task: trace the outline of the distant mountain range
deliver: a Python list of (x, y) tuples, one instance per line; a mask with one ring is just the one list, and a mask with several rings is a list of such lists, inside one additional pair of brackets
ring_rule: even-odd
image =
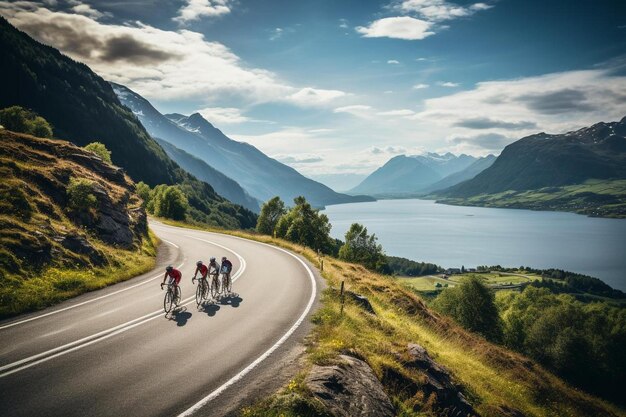
[(619, 122), (601, 123), (575, 131), (562, 134), (552, 134), (540, 133), (523, 138), (507, 146), (491, 166), (469, 180), (435, 193), (442, 202), (456, 204), (574, 211), (591, 215), (621, 217), (626, 217), (626, 117)]
[(489, 156), (483, 157), (477, 159), (463, 170), (453, 173), (447, 176), (422, 190), (422, 192), (427, 193), (448, 188), (467, 180), (471, 179), (492, 165), (497, 157), (491, 154)]
[[(232, 140), (197, 113), (187, 116), (179, 114), (162, 115), (147, 100), (131, 90), (119, 84), (113, 84), (114, 89), (121, 101), (134, 112), (149, 133), (154, 137), (167, 142), (203, 161), (211, 167), (237, 182), (249, 194), (258, 200), (265, 201), (275, 196), (279, 196), (289, 205), (296, 196), (303, 195), (315, 206), (321, 207), (327, 205), (363, 201), (372, 201), (372, 197), (360, 196), (351, 196), (338, 193), (326, 186), (303, 176), (294, 169), (271, 158), (249, 144)], [(186, 166), (184, 162), (179, 160), (182, 165)]]
[(49, 121), (54, 127), (55, 135), (71, 141), (80, 146), (96, 141), (103, 142), (112, 153), (113, 163), (121, 167), (136, 181), (143, 181), (152, 186), (159, 184), (180, 184), (187, 196), (196, 219), (225, 227), (244, 228), (254, 227), (257, 216), (245, 208), (232, 204), (217, 194), (211, 186), (197, 179), (179, 167), (147, 132), (131, 111), (121, 104), (110, 85), (86, 66), (67, 57), (54, 48), (41, 44), (15, 28), (0, 16), (0, 108), (16, 105), (31, 109)]
[(553, 134), (541, 133), (525, 137), (505, 147), (501, 154), (491, 166), (470, 180), (459, 184), (444, 191), (441, 195), (460, 197), (465, 197), (480, 194), (491, 194), (511, 190), (521, 191), (553, 186), (579, 184), (589, 179), (626, 179), (626, 117), (619, 122), (607, 123), (598, 123), (586, 128), (563, 134)]
[(391, 158), (388, 162), (368, 176), (357, 186), (350, 190), (350, 193), (357, 193), (375, 196), (391, 196), (414, 195), (430, 190), (434, 190), (433, 185), (441, 181), (443, 187), (455, 184), (468, 178), (471, 173), (486, 165), (490, 159), (486, 159), (464, 174), (457, 175), (443, 182), (443, 180), (470, 168), (474, 163), (478, 162), (477, 158), (463, 154), (458, 156), (448, 153), (441, 155), (434, 153), (426, 153), (428, 154), (411, 156), (401, 155)]

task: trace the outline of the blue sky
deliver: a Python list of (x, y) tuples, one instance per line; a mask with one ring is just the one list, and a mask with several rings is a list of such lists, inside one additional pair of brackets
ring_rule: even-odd
[(610, 121), (626, 116), (626, 2), (617, 0), (579, 1), (494, 0), (474, 1), (417, 0), (370, 1), (334, 0), (303, 1), (267, 0), (150, 0), (108, 1), (49, 0), (12, 2), (0, 1), (0, 13), (26, 32), (87, 64), (106, 79), (124, 84), (145, 96), (162, 112), (190, 113), (198, 111), (228, 135), (250, 143), (312, 177), (333, 181), (338, 174), (353, 182), (395, 155), (432, 151), (479, 154), (496, 153), (513, 140), (537, 131), (562, 132), (600, 121)]

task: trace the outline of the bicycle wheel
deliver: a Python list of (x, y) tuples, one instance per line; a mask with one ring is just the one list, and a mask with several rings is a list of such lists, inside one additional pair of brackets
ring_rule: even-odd
[(221, 288), (220, 287), (220, 282), (219, 280), (215, 275), (212, 280), (211, 287), (211, 295), (213, 298), (217, 297), (220, 293)]
[(203, 300), (203, 297), (204, 289), (202, 280), (199, 280), (196, 290), (195, 298), (196, 300), (197, 306), (199, 307)]
[(175, 293), (174, 302), (176, 306), (178, 306), (181, 300), (181, 291), (179, 286), (176, 286), (175, 289)]
[(165, 295), (164, 300), (164, 310), (166, 314), (170, 312), (172, 308), (173, 300), (173, 296), (172, 291), (168, 288)]
[(223, 280), (222, 285), (224, 293), (230, 293), (232, 289), (232, 280), (231, 280), (229, 275), (225, 274), (223, 276)]
[(209, 280), (204, 280), (203, 285), (203, 299), (207, 300), (209, 298), (210, 292), (210, 285), (208, 281)]

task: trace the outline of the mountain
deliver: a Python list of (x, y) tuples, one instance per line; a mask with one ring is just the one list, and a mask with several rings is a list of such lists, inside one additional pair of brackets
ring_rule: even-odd
[(563, 134), (552, 134), (540, 133), (523, 138), (507, 146), (493, 164), (470, 180), (436, 192), (441, 203), (495, 207), (572, 211), (593, 216), (614, 217), (626, 217), (626, 117), (619, 122), (605, 123), (601, 122), (589, 127)]
[(371, 174), (357, 186), (349, 192), (371, 195), (406, 195), (418, 193), (445, 177), (466, 168), (476, 161), (474, 157), (463, 154), (459, 156), (448, 153), (441, 155), (434, 153), (428, 153), (424, 155), (409, 156), (401, 155), (392, 158), (384, 165)]
[(203, 161), (165, 141), (159, 138), (155, 138), (171, 159), (181, 166), (187, 171), (199, 179), (208, 183), (222, 196), (234, 203), (238, 204), (254, 212), (259, 213), (261, 202), (248, 194), (237, 182), (226, 176), (208, 165)]
[(442, 195), (454, 197), (466, 197), (481, 194), (492, 194), (510, 190), (518, 191), (538, 189), (544, 187), (555, 187), (582, 183), (590, 179), (626, 179), (626, 117), (619, 122), (607, 123), (602, 122), (589, 127), (563, 134), (552, 134), (540, 133), (523, 138), (507, 146), (491, 167), (485, 170), (472, 179), (442, 191)]
[(460, 171), (451, 174), (424, 189), (423, 192), (433, 192), (451, 187), (452, 186), (473, 178), (481, 172), (488, 168), (495, 162), (496, 158), (493, 154), (478, 159), (466, 168)]
[(193, 155), (237, 182), (252, 196), (264, 202), (277, 195), (289, 204), (299, 195), (304, 195), (313, 205), (317, 206), (373, 200), (367, 196), (356, 197), (338, 193), (326, 186), (303, 176), (294, 169), (267, 156), (251, 145), (230, 139), (197, 113), (187, 116), (179, 114), (162, 115), (144, 98), (124, 86), (113, 84), (114, 89), (123, 103), (134, 112), (150, 134), (171, 144)]
[(132, 113), (121, 104), (110, 85), (86, 66), (63, 55), (57, 50), (34, 40), (8, 23), (4, 18), (0, 17), (0, 104), (0, 108), (16, 105), (31, 109), (49, 121), (53, 126), (56, 135), (82, 146), (94, 141), (103, 142), (112, 153), (112, 159), (115, 164), (125, 169), (133, 180), (145, 182), (152, 186), (159, 184), (180, 184), (192, 207), (193, 216), (199, 221), (207, 221), (225, 227), (254, 227), (256, 216), (246, 209), (231, 204), (215, 193), (211, 186), (198, 180), (180, 168), (150, 136)]

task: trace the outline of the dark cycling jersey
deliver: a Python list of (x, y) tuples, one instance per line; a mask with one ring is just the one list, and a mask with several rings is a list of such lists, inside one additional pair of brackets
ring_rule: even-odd
[(228, 260), (226, 260), (222, 262), (222, 272), (230, 273), (232, 269), (232, 263)]

